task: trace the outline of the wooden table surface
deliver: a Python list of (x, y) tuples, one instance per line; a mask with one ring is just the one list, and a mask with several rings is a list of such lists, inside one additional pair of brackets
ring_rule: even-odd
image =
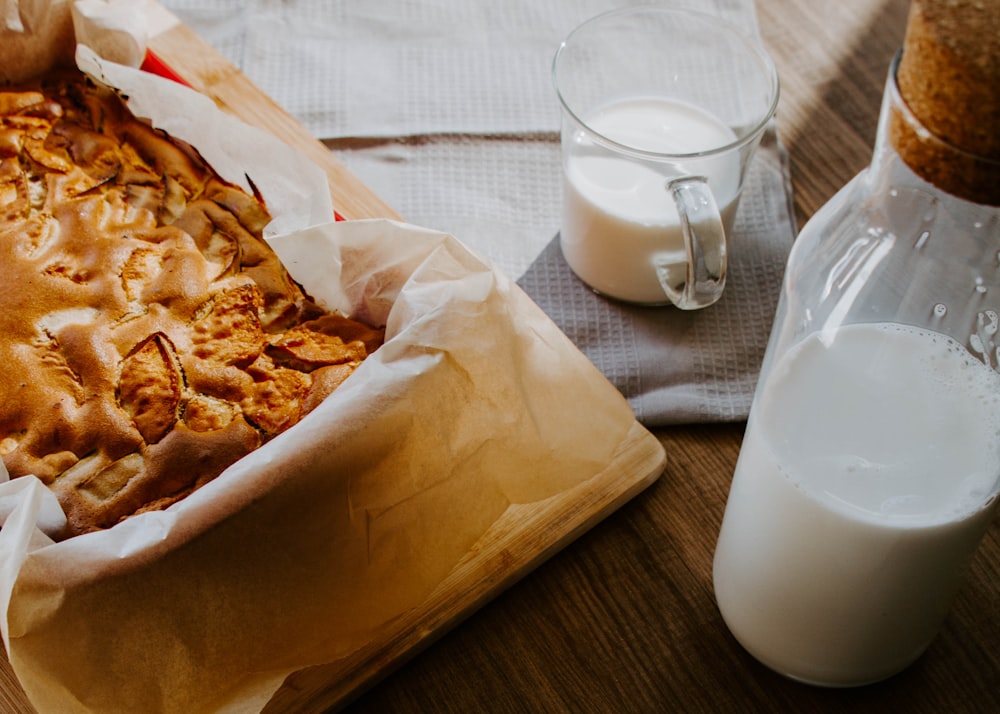
[[(356, 701), (349, 712), (733, 712), (742, 711), (975, 712), (1000, 711), (1000, 527), (995, 522), (984, 541), (942, 632), (918, 663), (892, 679), (860, 689), (832, 690), (797, 684), (768, 671), (743, 651), (727, 630), (714, 604), (710, 566), (731, 475), (737, 458), (744, 424), (666, 428), (657, 432), (668, 453), (667, 471), (654, 485)], [(821, 4), (806, 0), (756, 0), (762, 36), (777, 65), (783, 89), (777, 116), (780, 136), (789, 153), (797, 219), (801, 225), (870, 160), (881, 98), (890, 59), (901, 45), (909, 6), (907, 0), (850, 0)]]
[[(801, 712), (826, 711), (975, 712), (1000, 711), (1000, 526), (995, 523), (987, 535), (942, 632), (925, 655), (908, 670), (880, 684), (845, 691), (816, 688), (785, 680), (757, 663), (732, 639), (715, 606), (711, 578), (712, 556), (744, 424), (663, 428), (655, 433), (667, 451), (667, 470), (654, 484), (351, 703), (348, 712)], [(789, 153), (796, 215), (800, 225), (869, 161), (887, 67), (903, 40), (908, 0), (843, 0), (838, 3), (814, 3), (807, 0), (756, 0), (762, 36), (777, 65), (783, 87), (777, 118), (780, 136)], [(329, 169), (337, 205), (348, 218), (393, 213), (377, 196), (352, 194), (345, 203), (335, 192), (341, 169)], [(0, 712), (27, 710), (13, 685), (0, 688)], [(308, 154), (322, 149), (307, 134), (292, 142)], [(231, 66), (221, 63), (202, 72), (231, 72)], [(302, 129), (292, 121), (284, 134), (301, 135)], [(219, 77), (220, 84), (244, 81), (241, 77)]]

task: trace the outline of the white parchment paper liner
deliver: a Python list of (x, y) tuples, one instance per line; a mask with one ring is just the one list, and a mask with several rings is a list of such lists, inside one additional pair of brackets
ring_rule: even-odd
[(175, 84), (99, 59), (85, 48), (77, 54), (80, 65), (125, 90), (135, 112), (197, 146), (225, 178), (259, 187), (275, 216), (269, 238), (294, 277), (325, 306), (386, 327), (386, 342), (315, 412), (167, 511), (143, 514), (106, 531), (54, 543), (41, 530), (60, 515), (52, 493), (31, 476), (0, 484), (0, 501), (7, 516), (0, 533), (0, 603), (8, 606), (0, 626), (14, 670), (33, 704), (42, 711), (204, 712), (257, 710), (295, 670), (348, 656), (401, 613), (418, 605), (510, 505), (542, 501), (589, 480), (609, 463), (635, 420), (625, 400), (520, 289), (449, 235), (384, 220), (334, 223), (324, 173), (272, 139), (221, 114), (205, 98)]

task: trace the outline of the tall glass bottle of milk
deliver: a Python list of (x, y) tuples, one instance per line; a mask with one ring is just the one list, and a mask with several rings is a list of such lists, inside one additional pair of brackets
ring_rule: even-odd
[(854, 686), (881, 680), (905, 668), (925, 651), (943, 624), (965, 569), (996, 512), (1000, 472), (1000, 139), (997, 123), (1000, 92), (1000, 27), (984, 4), (914, 0), (903, 48), (889, 69), (872, 163), (804, 226), (790, 256), (778, 309), (732, 484), (715, 554), (714, 583), (718, 606), (733, 635), (755, 658), (788, 677), (825, 686)]

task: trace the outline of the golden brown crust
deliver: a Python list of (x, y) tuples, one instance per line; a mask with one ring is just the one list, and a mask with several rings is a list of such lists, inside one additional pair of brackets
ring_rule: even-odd
[(0, 454), (12, 477), (35, 473), (57, 493), (69, 519), (66, 536), (110, 526), (129, 515), (174, 503), (279, 432), (295, 424), (381, 343), (382, 331), (320, 310), (290, 277), (260, 235), (270, 217), (259, 199), (220, 179), (194, 150), (133, 117), (116, 95), (75, 73), (0, 91), (0, 261), (6, 273), (0, 289)]

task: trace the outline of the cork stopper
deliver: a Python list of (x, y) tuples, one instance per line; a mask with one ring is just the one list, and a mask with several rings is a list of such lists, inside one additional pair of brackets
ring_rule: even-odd
[(897, 108), (892, 117), (890, 132), (891, 141), (903, 160), (919, 175), (942, 190), (968, 200), (991, 205), (1000, 205), (1000, 4), (995, 0), (912, 0), (904, 44), (896, 76), (899, 93), (905, 106)]

